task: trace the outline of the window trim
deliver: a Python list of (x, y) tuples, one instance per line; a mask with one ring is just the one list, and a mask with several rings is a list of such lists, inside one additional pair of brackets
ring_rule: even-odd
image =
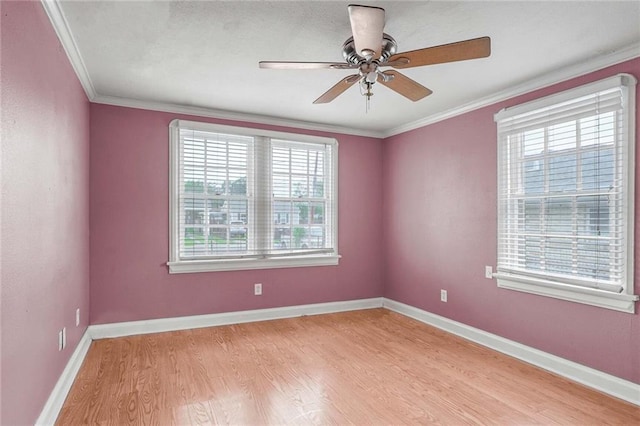
[[(626, 267), (624, 280), (625, 286), (618, 293), (604, 290), (562, 283), (541, 278), (497, 271), (494, 275), (498, 287), (615, 310), (634, 314), (636, 302), (640, 297), (634, 294), (634, 249), (635, 233), (634, 229), (635, 213), (635, 155), (636, 135), (635, 126), (636, 96), (636, 78), (629, 74), (619, 74), (614, 76), (512, 107), (503, 109), (494, 115), (494, 120), (498, 122), (504, 119), (615, 87), (626, 87), (625, 93), (627, 106), (625, 111), (627, 123), (626, 133), (628, 158), (626, 165), (623, 169), (623, 177), (626, 181), (626, 206), (624, 219), (627, 228), (626, 239)], [(500, 148), (497, 152), (497, 165), (500, 170)], [(500, 200), (498, 196), (498, 216), (500, 213)]]
[[(338, 141), (334, 138), (265, 130), (257, 128), (250, 128), (174, 119), (169, 123), (169, 260), (167, 264), (170, 274), (263, 269), (326, 266), (334, 266), (339, 264), (338, 235)], [(330, 224), (334, 249), (333, 253), (316, 253), (306, 254), (288, 253), (281, 255), (271, 255), (263, 257), (249, 256), (230, 259), (209, 259), (181, 260), (179, 254), (179, 216), (178, 193), (179, 188), (180, 128), (189, 128), (197, 131), (214, 132), (256, 137), (260, 137), (297, 142), (330, 145), (332, 149), (332, 160), (330, 165), (332, 177), (330, 190), (331, 194), (331, 210)]]
[(498, 272), (493, 274), (493, 277), (497, 279), (497, 287), (503, 288), (544, 296), (596, 306), (629, 313), (635, 313), (635, 302), (639, 299), (638, 295), (623, 293), (615, 293), (603, 290), (593, 288), (556, 283), (552, 281), (532, 278), (525, 278), (521, 276)]

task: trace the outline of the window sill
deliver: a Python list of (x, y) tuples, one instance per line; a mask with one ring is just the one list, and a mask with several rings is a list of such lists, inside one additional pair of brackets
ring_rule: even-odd
[(635, 313), (635, 302), (639, 300), (639, 296), (623, 293), (615, 293), (602, 290), (581, 287), (569, 285), (558, 284), (537, 279), (525, 278), (507, 274), (496, 273), (494, 276), (497, 280), (498, 287), (544, 296), (610, 309), (628, 313)]
[(228, 271), (264, 269), (324, 266), (334, 266), (339, 264), (340, 255), (317, 255), (315, 256), (292, 256), (257, 259), (253, 258), (249, 259), (202, 260), (179, 261), (175, 262), (167, 262), (170, 274), (207, 272)]

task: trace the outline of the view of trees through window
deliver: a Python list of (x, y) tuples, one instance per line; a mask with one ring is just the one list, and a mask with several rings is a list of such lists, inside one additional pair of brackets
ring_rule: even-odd
[(293, 147), (274, 141), (272, 154), (274, 246), (282, 250), (291, 248), (298, 249), (315, 249), (324, 247), (326, 238), (325, 209), (325, 156), (323, 151), (316, 149), (308, 149)]
[(212, 253), (246, 251), (248, 234), (247, 221), (249, 212), (247, 187), (248, 159), (249, 148), (254, 138), (240, 136), (212, 134), (201, 132), (185, 132), (182, 138), (181, 205), (181, 221), (184, 225), (182, 236), (182, 251), (195, 255), (204, 255)]
[[(253, 235), (258, 215), (265, 213), (254, 211), (252, 189), (259, 183), (250, 181), (257, 178), (256, 165), (251, 163), (255, 141), (250, 137), (187, 131), (182, 135), (181, 150), (182, 163), (180, 176), (181, 252), (190, 256), (220, 255), (247, 252), (264, 243), (257, 241), (260, 236)], [(327, 148), (322, 144), (306, 144), (287, 141), (269, 140), (271, 162), (267, 168), (271, 186), (271, 228), (272, 240), (267, 244), (269, 250), (284, 251), (322, 249), (327, 245), (328, 226), (325, 213), (327, 206), (326, 174), (327, 170)]]

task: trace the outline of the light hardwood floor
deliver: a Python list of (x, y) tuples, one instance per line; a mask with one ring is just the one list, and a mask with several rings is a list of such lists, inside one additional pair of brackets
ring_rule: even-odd
[(640, 407), (616, 399), (385, 309), (368, 310), (94, 341), (57, 421), (57, 425), (108, 424), (200, 425), (205, 424), (269, 425), (294, 424), (479, 424), (640, 424)]

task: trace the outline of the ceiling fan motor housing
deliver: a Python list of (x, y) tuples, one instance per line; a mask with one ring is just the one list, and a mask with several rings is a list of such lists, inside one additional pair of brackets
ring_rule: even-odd
[[(358, 65), (364, 62), (368, 62), (366, 58), (357, 53), (355, 46), (353, 37), (349, 37), (343, 44), (342, 51), (345, 61), (351, 64)], [(387, 62), (388, 58), (395, 54), (397, 50), (397, 42), (389, 35), (383, 32), (381, 55), (378, 59), (373, 59), (381, 63)]]

